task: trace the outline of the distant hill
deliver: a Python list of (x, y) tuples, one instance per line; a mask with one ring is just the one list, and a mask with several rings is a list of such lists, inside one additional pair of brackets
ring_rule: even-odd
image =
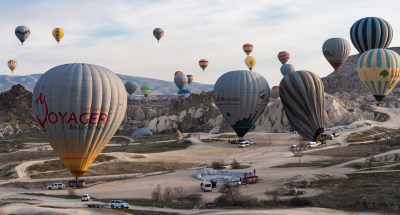
[[(147, 84), (152, 87), (151, 95), (174, 95), (178, 92), (178, 88), (176, 86), (174, 82), (164, 81), (156, 79), (139, 77), (130, 76), (124, 75), (118, 75), (124, 83), (128, 81), (133, 81), (137, 83), (139, 87), (134, 94), (137, 95), (141, 95), (140, 87)], [(25, 86), (28, 90), (32, 92), (35, 85), (38, 80), (42, 74), (33, 74), (25, 76), (7, 75), (0, 75), (0, 92), (4, 92), (10, 89), (12, 85), (21, 84)], [(199, 94), (203, 91), (209, 91), (213, 90), (213, 85), (197, 83), (193, 81), (191, 84), (184, 87), (188, 89), (193, 93)]]

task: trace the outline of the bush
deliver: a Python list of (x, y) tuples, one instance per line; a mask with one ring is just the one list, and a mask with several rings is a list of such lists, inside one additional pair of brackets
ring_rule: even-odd
[(159, 183), (154, 190), (153, 190), (151, 195), (152, 199), (153, 200), (159, 202), (163, 201), (162, 200), (161, 187)]
[(251, 207), (256, 205), (257, 203), (257, 198), (253, 196), (249, 196), (243, 195), (239, 192), (238, 188), (234, 187), (230, 187), (230, 188), (227, 193), (225, 193), (215, 199), (214, 202), (217, 206), (238, 206)]
[(224, 167), (224, 163), (221, 159), (220, 161), (213, 161), (211, 164), (211, 168), (219, 170), (217, 169), (223, 169)]
[(173, 195), (173, 189), (172, 191), (171, 187), (166, 187), (163, 194), (163, 200), (166, 202), (171, 202), (174, 196)]
[(185, 198), (187, 195), (187, 191), (181, 186), (177, 187), (174, 187), (174, 198), (181, 202), (183, 202)]
[(202, 201), (202, 197), (201, 194), (191, 194), (187, 195), (185, 199), (190, 202), (194, 203), (198, 203), (198, 202)]
[(308, 198), (304, 198), (294, 197), (296, 198), (292, 198), (289, 203), (290, 205), (290, 206), (294, 207), (298, 207), (313, 206), (313, 202), (309, 199)]
[(231, 164), (231, 168), (234, 169), (240, 169), (240, 165), (241, 166), (239, 162), (235, 159), (234, 159)]

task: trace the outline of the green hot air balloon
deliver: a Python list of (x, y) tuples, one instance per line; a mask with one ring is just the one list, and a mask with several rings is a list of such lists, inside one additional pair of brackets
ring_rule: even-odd
[(258, 73), (245, 70), (241, 70), (237, 71), (233, 71), (223, 74), (216, 82), (214, 86), (215, 103), (227, 122), (229, 123), (239, 137), (242, 138), (251, 128), (264, 111), (268, 103), (270, 95), (270, 89), (267, 80)]
[(287, 74), (281, 81), (279, 88), (279, 94), (287, 117), (293, 128), (304, 138), (308, 140), (318, 141), (321, 137), (321, 135), (324, 131), (324, 87), (320, 78), (314, 73), (307, 71), (298, 71)]
[(146, 98), (150, 93), (152, 89), (151, 87), (147, 85), (143, 85), (141, 88), (141, 91)]

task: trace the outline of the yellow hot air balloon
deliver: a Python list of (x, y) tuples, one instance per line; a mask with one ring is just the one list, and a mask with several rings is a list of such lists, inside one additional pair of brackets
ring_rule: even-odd
[(254, 67), (256, 63), (256, 58), (253, 56), (248, 56), (245, 58), (245, 62), (247, 66), (251, 71), (253, 67)]
[(369, 90), (372, 94), (377, 102), (382, 101), (395, 86), (399, 82), (400, 78), (400, 56), (395, 52), (391, 50), (387, 49), (372, 49), (365, 52), (360, 56), (356, 66), (358, 75), (360, 79)]
[(201, 59), (199, 62), (200, 67), (204, 70), (203, 71), (205, 70), (208, 65), (209, 61), (208, 63), (208, 60), (204, 59)]
[(252, 52), (254, 47), (253, 44), (249, 43), (245, 43), (243, 46), (243, 48), (244, 52), (248, 55)]
[(58, 43), (59, 43), (59, 41), (63, 38), (64, 34), (64, 30), (61, 28), (54, 28), (52, 32), (53, 36)]
[(13, 74), (13, 72), (17, 66), (18, 64), (19, 63), (15, 60), (9, 60), (8, 62), (8, 66), (12, 72)]

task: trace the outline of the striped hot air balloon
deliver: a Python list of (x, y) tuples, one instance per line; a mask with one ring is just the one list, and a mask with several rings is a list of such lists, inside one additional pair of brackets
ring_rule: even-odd
[(314, 73), (307, 71), (298, 71), (287, 74), (281, 81), (279, 87), (279, 95), (281, 99), (284, 110), (289, 121), (294, 129), (304, 138), (308, 140), (318, 141), (321, 137), (321, 135), (324, 131), (324, 88), (321, 79)]
[(368, 50), (378, 48), (387, 48), (392, 40), (393, 35), (393, 31), (391, 25), (386, 21), (380, 18), (374, 17), (367, 17), (359, 20), (355, 22), (352, 26), (350, 30), (350, 34), (351, 40), (356, 49), (361, 53), (363, 53)]
[(164, 33), (164, 30), (161, 28), (156, 28), (153, 30), (153, 34), (154, 36), (158, 41), (159, 43), (159, 40), (163, 37)]
[(89, 64), (75, 63), (77, 64), (66, 64), (55, 67), (43, 74), (35, 85), (32, 96), (32, 105), (36, 120), (39, 126), (43, 131), (51, 146), (63, 163), (66, 168), (71, 172), (74, 177), (81, 177), (107, 144), (118, 129), (123, 119), (126, 112), (127, 102), (125, 89), (123, 84), (116, 74), (105, 68), (100, 66)]
[(62, 38), (63, 38), (64, 34), (64, 30), (61, 28), (54, 28), (52, 32), (53, 36), (58, 43), (59, 43)]
[(283, 64), (287, 63), (288, 59), (289, 61), (290, 55), (287, 51), (282, 51), (278, 53), (278, 57), (279, 61)]
[(249, 43), (245, 43), (243, 46), (243, 48), (244, 52), (248, 55), (252, 52), (254, 47), (253, 44)]
[(149, 95), (152, 89), (151, 87), (147, 85), (143, 85), (141, 88), (141, 91), (145, 98)]
[(279, 97), (279, 86), (273, 86), (271, 89), (271, 96), (272, 98), (276, 98)]
[(188, 84), (191, 84), (194, 78), (193, 79), (193, 75), (187, 75), (188, 80)]
[(200, 66), (203, 70), (204, 71), (208, 65), (209, 64), (208, 60), (204, 59), (200, 59), (202, 60), (199, 60), (199, 64)]
[(360, 79), (372, 94), (376, 100), (378, 102), (382, 101), (390, 92), (393, 89), (400, 79), (400, 69), (399, 67), (400, 59), (399, 55), (395, 52), (391, 50), (385, 49), (373, 49), (365, 52), (360, 56), (357, 65), (357, 72)]
[(181, 71), (177, 71), (174, 73), (174, 77), (175, 76), (179, 74), (183, 74), (181, 75), (185, 74)]

